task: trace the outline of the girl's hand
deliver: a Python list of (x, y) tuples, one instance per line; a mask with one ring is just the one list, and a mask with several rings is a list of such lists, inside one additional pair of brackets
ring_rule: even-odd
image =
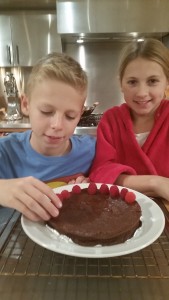
[(90, 182), (90, 181), (89, 177), (86, 177), (82, 175), (83, 176), (80, 176), (75, 179), (70, 180), (68, 183), (69, 184), (73, 184), (86, 183)]
[(42, 220), (47, 221), (52, 217), (56, 217), (59, 213), (59, 209), (62, 205), (61, 201), (56, 195), (51, 188), (41, 181), (33, 177), (27, 177), (23, 178), (15, 179), (0, 180), (0, 188), (1, 192), (0, 197), (0, 205), (16, 209), (24, 215), (29, 219), (33, 221), (37, 221)]
[(169, 178), (158, 176), (154, 176), (153, 183), (153, 187), (156, 195), (161, 197), (167, 200), (168, 202), (169, 200)]

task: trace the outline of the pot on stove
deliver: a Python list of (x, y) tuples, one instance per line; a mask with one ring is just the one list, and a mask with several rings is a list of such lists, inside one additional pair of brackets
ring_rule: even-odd
[(96, 107), (97, 105), (98, 107), (99, 102), (95, 102), (92, 106), (84, 106), (83, 112), (81, 116), (81, 118), (86, 117), (90, 115), (91, 115), (91, 114), (94, 110)]

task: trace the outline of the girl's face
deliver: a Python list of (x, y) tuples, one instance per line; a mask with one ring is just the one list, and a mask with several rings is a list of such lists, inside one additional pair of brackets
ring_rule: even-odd
[(121, 88), (124, 95), (124, 99), (132, 111), (133, 114), (142, 116), (145, 115), (154, 114), (161, 101), (164, 97), (165, 91), (169, 83), (161, 66), (157, 63), (153, 61), (141, 58), (137, 58), (130, 62), (127, 66), (124, 73), (121, 83)]
[(49, 80), (49, 79), (38, 83), (34, 88), (31, 95), (31, 99), (28, 100), (26, 97), (22, 100), (22, 108), (23, 112), (29, 115), (31, 125), (32, 129), (32, 133), (30, 142), (34, 150), (44, 155), (51, 156), (58, 155), (62, 155), (68, 152), (71, 146), (69, 138), (73, 133), (81, 116), (82, 111), (86, 94), (79, 91), (69, 85), (65, 83), (54, 80)]

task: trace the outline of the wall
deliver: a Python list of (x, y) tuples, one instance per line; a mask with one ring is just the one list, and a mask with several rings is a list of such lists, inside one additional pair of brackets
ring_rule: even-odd
[(94, 101), (99, 101), (99, 106), (95, 110), (95, 112), (103, 112), (108, 108), (112, 106), (117, 105), (123, 102), (123, 97), (121, 93), (117, 74), (117, 70), (119, 53), (126, 43), (120, 42), (91, 42), (81, 45), (74, 43), (65, 43), (63, 46), (63, 51), (79, 61), (83, 68), (84, 68), (88, 75), (89, 80), (88, 95), (86, 103), (87, 105), (91, 105)]

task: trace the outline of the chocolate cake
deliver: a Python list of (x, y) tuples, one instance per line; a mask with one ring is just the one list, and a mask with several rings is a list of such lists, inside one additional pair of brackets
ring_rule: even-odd
[(122, 243), (131, 238), (135, 232), (141, 225), (140, 216), (141, 218), (141, 210), (140, 206), (136, 200), (135, 194), (125, 189), (119, 190), (117, 186), (111, 186), (110, 190), (107, 185), (101, 185), (100, 189), (97, 188), (96, 184), (91, 183), (87, 188), (81, 190), (80, 186), (74, 186), (71, 193), (66, 190), (62, 191), (60, 195), (57, 195), (64, 201), (58, 217), (50, 219), (47, 223), (49, 226), (55, 229), (61, 234), (65, 235), (72, 239), (73, 242), (84, 246), (105, 245), (112, 245)]

